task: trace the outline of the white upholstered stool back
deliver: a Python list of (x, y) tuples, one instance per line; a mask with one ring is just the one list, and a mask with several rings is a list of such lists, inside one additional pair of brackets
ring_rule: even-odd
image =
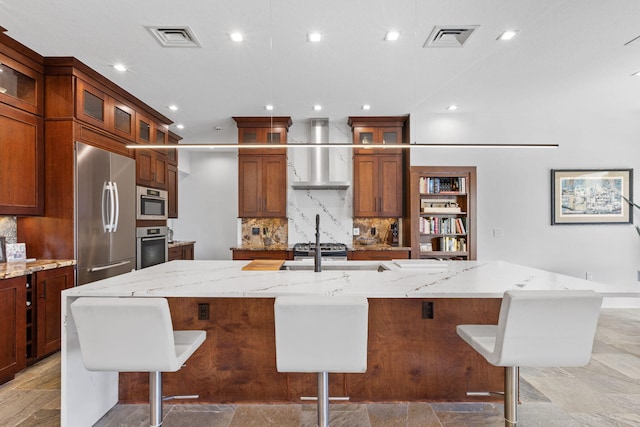
[(275, 307), (276, 357), (278, 372), (331, 372), (354, 373), (366, 371), (367, 360), (368, 306), (367, 298), (361, 297), (320, 296), (287, 296), (276, 298)]
[(328, 373), (364, 373), (367, 367), (368, 300), (364, 297), (326, 296), (285, 296), (277, 298), (274, 306), (276, 347), (276, 363), (278, 372), (314, 372), (318, 374), (318, 393), (317, 400), (318, 426), (325, 427), (329, 426), (329, 394)]
[[(77, 331), (83, 362), (87, 370), (100, 371), (149, 372), (150, 427), (161, 427), (163, 418), (162, 405), (162, 372), (174, 372), (179, 370), (186, 361), (200, 346), (206, 338), (206, 332), (197, 330), (174, 331), (167, 299), (162, 298), (108, 297), (82, 297), (73, 302), (70, 307)], [(180, 397), (197, 398), (197, 395)]]

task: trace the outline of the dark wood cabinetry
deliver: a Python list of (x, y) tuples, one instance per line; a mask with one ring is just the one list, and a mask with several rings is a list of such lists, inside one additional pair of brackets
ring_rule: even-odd
[(136, 182), (138, 185), (167, 190), (167, 172), (168, 174), (166, 155), (150, 149), (136, 149)]
[(286, 170), (286, 156), (278, 155), (239, 155), (239, 217), (286, 217), (286, 187), (287, 183)]
[[(168, 201), (168, 214), (169, 218), (178, 218), (178, 150), (174, 148), (166, 150), (167, 164), (167, 179)], [(170, 131), (168, 140), (170, 144), (178, 144), (182, 138)]]
[(25, 314), (26, 300), (26, 277), (17, 277), (15, 278), (0, 280), (0, 384), (14, 378), (14, 374), (25, 367), (25, 339), (26, 329), (25, 322), (26, 318)]
[(284, 249), (280, 250), (255, 250), (233, 249), (233, 260), (252, 260), (259, 259), (282, 260), (293, 260), (293, 251)]
[[(286, 149), (258, 148), (239, 149), (239, 201), (238, 216), (254, 218), (263, 217), (286, 217), (287, 173), (287, 164)], [(247, 144), (269, 145), (286, 143), (288, 130), (292, 120), (288, 117), (234, 117), (239, 131), (238, 141), (240, 145)]]
[(73, 287), (74, 281), (73, 267), (62, 267), (62, 268), (40, 271), (35, 273), (33, 283), (35, 287), (35, 299), (34, 303), (36, 311), (36, 324), (35, 333), (36, 337), (35, 358), (39, 359), (52, 353), (59, 350), (61, 345), (61, 292), (66, 289)]
[(354, 217), (401, 217), (403, 212), (403, 196), (402, 173), (403, 165), (402, 155), (354, 155)]
[(402, 217), (404, 212), (404, 189), (406, 157), (403, 148), (385, 148), (384, 144), (401, 144), (407, 141), (405, 126), (408, 117), (402, 116), (391, 117), (350, 117), (348, 123), (352, 127), (354, 144), (362, 145), (363, 148), (354, 147), (353, 179), (354, 217)]
[(377, 250), (374, 249), (370, 250), (356, 250), (348, 252), (348, 260), (370, 260), (389, 261), (395, 259), (409, 259), (409, 250)]
[(168, 261), (177, 260), (194, 260), (194, 244), (186, 244), (184, 245), (180, 245), (168, 248)]
[(42, 215), (44, 207), (44, 164), (43, 97), (44, 91), (42, 57), (22, 46), (0, 33), (0, 215)]
[(412, 258), (428, 258), (476, 260), (476, 167), (438, 167), (416, 166), (411, 168), (411, 248)]

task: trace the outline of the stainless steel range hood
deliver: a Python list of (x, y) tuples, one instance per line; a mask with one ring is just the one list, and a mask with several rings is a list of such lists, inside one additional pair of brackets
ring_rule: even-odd
[[(309, 181), (295, 181), (290, 184), (294, 190), (323, 189), (347, 189), (351, 184), (347, 181), (331, 181), (329, 175), (329, 147), (312, 147), (306, 149), (309, 154)], [(311, 143), (320, 144), (329, 142), (329, 120), (326, 118), (311, 118)]]

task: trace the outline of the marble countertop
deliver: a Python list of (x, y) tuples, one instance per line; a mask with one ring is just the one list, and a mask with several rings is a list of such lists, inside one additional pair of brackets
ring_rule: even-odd
[(172, 248), (177, 247), (191, 245), (197, 243), (194, 241), (181, 241), (173, 240), (175, 241), (168, 242), (168, 248)]
[(5, 279), (23, 276), (39, 271), (53, 269), (77, 264), (75, 260), (34, 260), (36, 261), (22, 262), (18, 262), (0, 263), (0, 279)]
[[(242, 267), (252, 261), (173, 261), (63, 291), (66, 296), (146, 296), (169, 297), (274, 297), (285, 295), (354, 295), (372, 298), (500, 298), (507, 289), (592, 289), (606, 297), (640, 297), (640, 288), (634, 283), (627, 286), (603, 284), (505, 262), (400, 260), (396, 261), (349, 261), (323, 262), (324, 270), (318, 274), (310, 271), (243, 271)], [(383, 272), (350, 270), (329, 270), (332, 264), (335, 268), (348, 264), (351, 268), (382, 265), (388, 269)], [(284, 265), (312, 266), (312, 260), (288, 261)]]
[[(377, 251), (381, 250), (384, 251), (393, 251), (410, 250), (410, 247), (402, 246), (393, 246), (386, 244), (363, 245), (355, 244), (357, 245), (348, 246), (348, 251), (362, 251), (366, 250)], [(234, 250), (261, 251), (272, 251), (276, 250), (280, 251), (285, 250), (293, 250), (293, 246), (275, 245), (269, 246), (259, 246), (233, 247), (229, 249)]]

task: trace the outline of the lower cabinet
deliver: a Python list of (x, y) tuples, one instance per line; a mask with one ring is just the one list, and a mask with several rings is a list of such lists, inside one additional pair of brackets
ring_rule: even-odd
[(348, 260), (380, 260), (389, 261), (393, 259), (409, 259), (409, 250), (358, 250), (354, 251), (348, 251)]
[(183, 245), (172, 247), (168, 249), (168, 261), (177, 260), (194, 260), (194, 244), (186, 244), (188, 245)]
[(34, 302), (36, 319), (35, 330), (35, 358), (39, 359), (59, 350), (61, 346), (61, 292), (66, 289), (73, 287), (74, 281), (73, 267), (69, 266), (60, 268), (36, 272), (34, 275), (35, 294), (36, 298)]
[(260, 259), (283, 260), (293, 260), (293, 251), (289, 250), (253, 250), (233, 249), (233, 260), (251, 260)]
[(14, 378), (15, 373), (22, 369), (26, 366), (25, 357), (25, 326), (26, 286), (26, 276), (0, 280), (0, 383), (3, 383)]

